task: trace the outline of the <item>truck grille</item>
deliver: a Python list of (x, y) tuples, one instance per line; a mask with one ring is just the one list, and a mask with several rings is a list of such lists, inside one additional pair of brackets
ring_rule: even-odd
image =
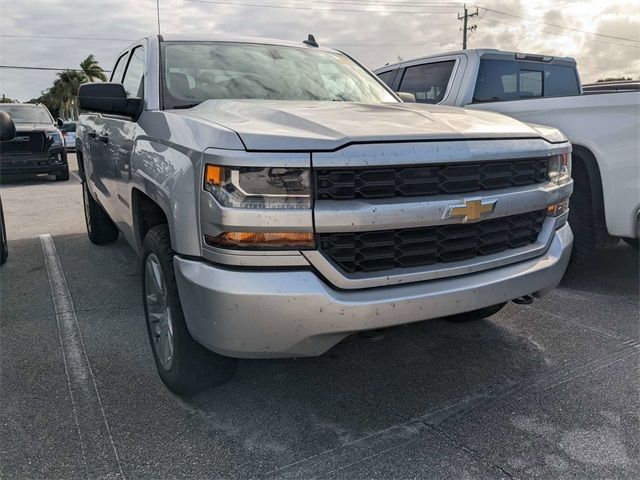
[(316, 169), (316, 198), (340, 200), (362, 198), (366, 199), (467, 193), (540, 183), (547, 181), (547, 159), (541, 158), (469, 163), (455, 163), (387, 168), (327, 169)]
[(41, 132), (18, 132), (17, 135), (16, 140), (0, 143), (0, 154), (16, 154), (37, 153), (41, 153), (45, 151), (45, 134)]
[(349, 273), (385, 270), (399, 267), (404, 268), (467, 260), (478, 256), (492, 254), (527, 245), (536, 241), (541, 230), (546, 214), (545, 210), (487, 220), (469, 224), (456, 224), (417, 228), (350, 233), (337, 233), (319, 234), (319, 245), (321, 250), (345, 271)]

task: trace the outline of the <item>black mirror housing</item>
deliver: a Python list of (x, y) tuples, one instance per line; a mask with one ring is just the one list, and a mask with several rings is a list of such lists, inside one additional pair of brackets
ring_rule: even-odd
[(139, 118), (143, 107), (143, 102), (141, 98), (134, 97), (128, 98), (123, 85), (119, 83), (106, 82), (102, 83), (87, 83), (80, 85), (78, 92), (77, 103), (79, 109), (83, 111), (125, 116), (131, 118), (135, 121)]
[(9, 114), (1, 110), (0, 111), (0, 142), (10, 141), (16, 138), (16, 130), (15, 125)]
[(405, 103), (416, 103), (416, 98), (414, 94), (413, 93), (403, 92), (397, 92), (398, 97)]
[(62, 128), (64, 124), (64, 121), (60, 118), (58, 118), (56, 122), (56, 123), (59, 128)]

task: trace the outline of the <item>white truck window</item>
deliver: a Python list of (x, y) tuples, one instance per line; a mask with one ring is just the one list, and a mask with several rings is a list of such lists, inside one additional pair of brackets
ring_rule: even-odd
[(407, 67), (404, 74), (398, 90), (400, 91), (414, 94), (417, 102), (422, 103), (436, 104), (443, 100), (448, 85), (455, 62), (453, 59), (449, 61), (437, 62)]
[(512, 60), (482, 59), (480, 65), (475, 87), (473, 103), (515, 100), (529, 98), (579, 95), (579, 86), (574, 67), (536, 62), (520, 62)]
[(133, 51), (123, 80), (123, 84), (128, 97), (143, 97), (143, 81), (142, 83), (144, 72), (144, 51), (143, 47), (136, 47)]

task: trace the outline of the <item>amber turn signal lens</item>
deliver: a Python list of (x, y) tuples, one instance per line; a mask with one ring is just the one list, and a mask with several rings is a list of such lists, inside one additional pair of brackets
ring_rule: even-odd
[(206, 165), (205, 172), (205, 184), (214, 185), (220, 185), (222, 180), (222, 167), (215, 165)]
[(314, 248), (314, 240), (312, 232), (225, 232), (216, 236), (205, 235), (205, 241), (208, 245), (220, 247), (235, 248), (274, 249), (290, 248), (301, 249)]
[(569, 199), (567, 198), (556, 203), (552, 204), (547, 207), (547, 215), (550, 216), (556, 217), (569, 211)]

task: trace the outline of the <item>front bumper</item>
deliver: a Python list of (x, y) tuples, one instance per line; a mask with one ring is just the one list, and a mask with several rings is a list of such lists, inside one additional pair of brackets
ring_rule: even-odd
[(65, 169), (68, 165), (67, 154), (64, 147), (52, 149), (45, 153), (17, 154), (6, 154), (0, 155), (0, 173), (3, 175), (18, 174), (33, 174), (56, 173)]
[(314, 271), (304, 270), (279, 271), (261, 270), (233, 270), (175, 256), (174, 266), (182, 306), (190, 333), (202, 345), (222, 355), (245, 358), (319, 356), (351, 333), (458, 314), (501, 303), (531, 293), (542, 296), (559, 283), (565, 272), (570, 256), (573, 236), (569, 226), (565, 225), (556, 231), (549, 249), (539, 257), (477, 273), (403, 285), (347, 291), (330, 288)]

